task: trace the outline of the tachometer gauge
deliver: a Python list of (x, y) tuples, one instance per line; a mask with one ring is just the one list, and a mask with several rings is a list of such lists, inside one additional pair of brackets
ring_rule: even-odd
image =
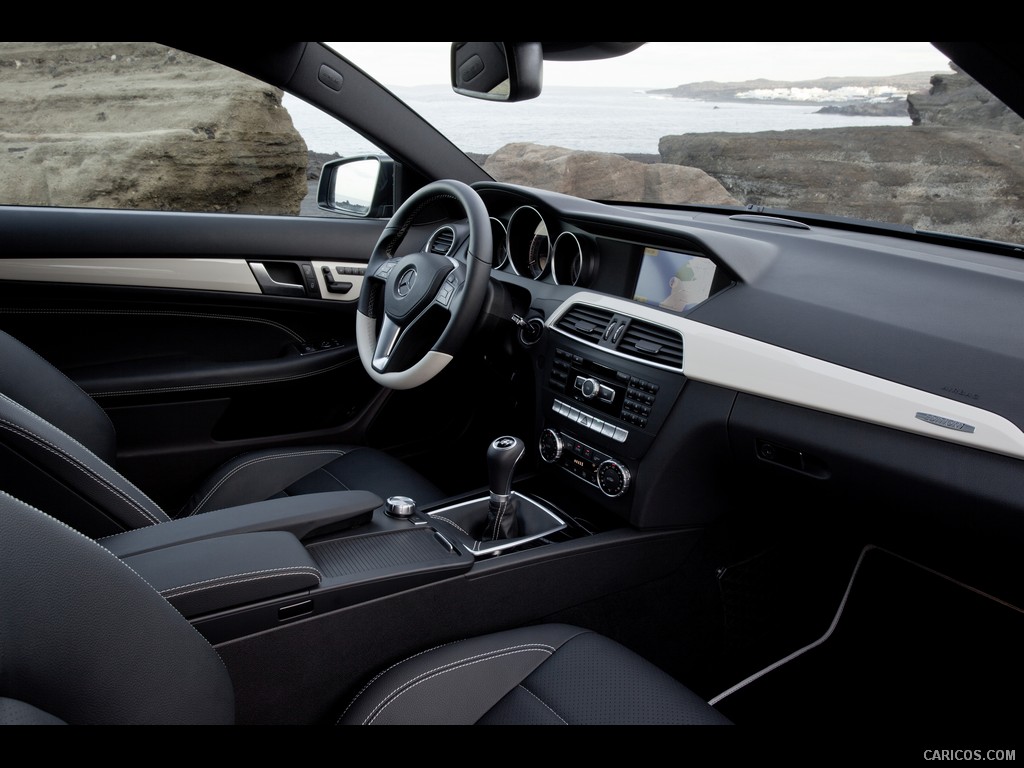
[(550, 261), (551, 247), (548, 226), (539, 212), (532, 207), (524, 206), (516, 210), (510, 219), (508, 227), (508, 254), (515, 272), (521, 276), (537, 279), (541, 278), (547, 273)]

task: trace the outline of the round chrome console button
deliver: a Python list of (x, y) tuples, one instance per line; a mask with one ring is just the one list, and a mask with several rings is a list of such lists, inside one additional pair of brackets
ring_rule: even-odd
[(539, 441), (539, 452), (542, 459), (549, 464), (554, 463), (561, 457), (563, 449), (563, 443), (559, 434), (549, 428), (542, 431)]
[(627, 468), (615, 460), (609, 459), (600, 464), (597, 470), (596, 477), (598, 486), (605, 495), (612, 498), (616, 498), (623, 495), (629, 488), (631, 477)]
[(385, 504), (385, 513), (390, 517), (398, 519), (408, 519), (416, 512), (416, 503), (413, 499), (403, 496), (393, 496), (388, 498)]

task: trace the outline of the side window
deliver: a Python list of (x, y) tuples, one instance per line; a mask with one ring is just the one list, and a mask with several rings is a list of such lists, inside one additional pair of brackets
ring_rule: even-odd
[[(222, 65), (152, 42), (4, 42), (0, 44), (0, 204), (199, 212), (327, 216), (316, 207), (316, 183), (323, 161), (352, 151), (376, 152), (372, 145), (332, 118), (270, 86)], [(317, 143), (312, 149), (305, 135)]]

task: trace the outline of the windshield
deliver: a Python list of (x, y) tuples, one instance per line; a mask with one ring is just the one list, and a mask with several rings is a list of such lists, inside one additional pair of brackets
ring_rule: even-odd
[[(336, 43), (333, 47), (393, 91), (481, 165), (493, 178), (599, 200), (680, 205), (741, 205), (862, 219), (957, 235), (1016, 243), (1024, 240), (1018, 224), (1022, 122), (927, 42), (747, 43), (651, 42), (624, 57), (592, 62), (544, 62), (544, 91), (538, 99), (517, 103), (482, 102), (453, 94), (448, 80), (449, 43)], [(316, 146), (315, 132), (303, 131), (311, 150), (354, 154), (370, 150), (357, 142)]]

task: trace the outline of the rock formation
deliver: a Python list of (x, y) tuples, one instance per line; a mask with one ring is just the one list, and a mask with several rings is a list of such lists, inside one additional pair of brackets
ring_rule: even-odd
[(930, 92), (909, 96), (909, 111), (918, 125), (905, 127), (875, 127), (780, 131), (748, 134), (720, 133), (688, 134), (662, 137), (659, 147), (662, 162), (700, 168), (716, 178), (733, 196), (747, 204), (883, 221), (967, 236), (1011, 242), (1024, 241), (1019, 219), (1006, 202), (1024, 198), (1024, 176), (1021, 172), (1020, 120), (966, 75), (934, 75)]
[(283, 93), (237, 72), (167, 47), (144, 43), (2, 43), (0, 53), (0, 203), (133, 209), (258, 213), (297, 213), (306, 191), (306, 147), (281, 103)]
[(674, 164), (636, 162), (614, 154), (574, 150), (526, 143), (508, 144), (490, 156), (482, 167), (492, 176), (505, 182), (526, 185), (585, 198), (612, 201), (645, 201), (672, 204), (681, 204), (698, 200), (707, 204), (736, 205), (736, 201), (720, 183), (698, 168)]
[(929, 90), (911, 94), (908, 98), (908, 111), (914, 125), (938, 125), (971, 129), (980, 126), (1024, 136), (1024, 120), (997, 99), (970, 77), (958, 69), (951, 63), (954, 73), (937, 74), (932, 77)]

